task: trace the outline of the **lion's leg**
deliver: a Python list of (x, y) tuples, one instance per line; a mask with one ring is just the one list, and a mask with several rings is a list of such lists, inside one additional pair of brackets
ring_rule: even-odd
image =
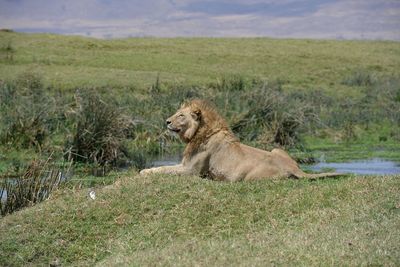
[(179, 165), (169, 166), (165, 166), (157, 167), (146, 169), (141, 170), (140, 173), (142, 175), (152, 174), (155, 173), (174, 174), (189, 174), (189, 172), (187, 168), (186, 168), (181, 164), (177, 164)]

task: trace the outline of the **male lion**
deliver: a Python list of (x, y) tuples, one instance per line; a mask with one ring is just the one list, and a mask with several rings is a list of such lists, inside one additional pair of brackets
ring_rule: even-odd
[(238, 139), (233, 134), (226, 122), (212, 107), (202, 100), (192, 100), (192, 101), (184, 103), (178, 111), (166, 121), (168, 130), (177, 133), (182, 140), (187, 143), (181, 164), (173, 166), (164, 166), (141, 170), (140, 174), (158, 173), (179, 174), (198, 175), (217, 180), (230, 181), (253, 180), (265, 178), (282, 178), (286, 177), (301, 178), (316, 178), (330, 176), (337, 176), (340, 174), (334, 173), (307, 174), (302, 171), (294, 160), (284, 151), (280, 149), (274, 149), (270, 152), (251, 147), (240, 143)]

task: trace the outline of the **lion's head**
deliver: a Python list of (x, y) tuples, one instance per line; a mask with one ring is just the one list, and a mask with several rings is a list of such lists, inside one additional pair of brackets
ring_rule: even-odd
[(193, 110), (189, 107), (182, 106), (177, 112), (166, 120), (168, 130), (177, 133), (183, 141), (188, 142), (192, 139), (194, 135), (197, 131), (199, 127), (201, 119), (201, 110)]
[(203, 100), (196, 99), (184, 103), (177, 112), (166, 120), (167, 126), (169, 130), (178, 134), (183, 141), (187, 143), (196, 137), (198, 139), (206, 139), (211, 134), (224, 129), (229, 131), (229, 127), (225, 121), (210, 104)]

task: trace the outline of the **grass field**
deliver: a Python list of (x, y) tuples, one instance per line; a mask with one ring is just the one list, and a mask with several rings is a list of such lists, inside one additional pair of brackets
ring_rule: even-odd
[(63, 88), (73, 88), (81, 86), (137, 87), (141, 89), (147, 88), (154, 83), (159, 74), (162, 81), (174, 84), (208, 84), (229, 75), (240, 75), (245, 77), (285, 81), (285, 87), (296, 89), (311, 89), (320, 88), (328, 90), (334, 89), (342, 93), (348, 91), (350, 87), (344, 85), (340, 82), (351, 73), (359, 70), (372, 72), (377, 75), (400, 75), (400, 46), (398, 42), (366, 41), (282, 40), (263, 38), (232, 39), (226, 38), (177, 38), (173, 39), (139, 38), (116, 40), (99, 40), (87, 38), (39, 34), (31, 35), (0, 32), (0, 48), (11, 46), (14, 51), (12, 60), (0, 62), (1, 79), (13, 78), (23, 70), (33, 70), (42, 74), (47, 84)]
[(23, 265), (45, 265), (57, 258), (62, 265), (90, 265), (111, 266), (197, 265), (201, 266), (242, 265), (260, 266), (273, 265), (363, 266), (367, 265), (396, 266), (400, 265), (400, 236), (398, 230), (400, 226), (400, 180), (398, 176), (375, 177), (346, 177), (316, 181), (274, 180), (243, 183), (220, 183), (193, 177), (159, 176), (141, 177), (133, 173), (122, 174), (114, 185), (96, 189), (96, 200), (88, 198), (88, 189), (65, 189), (43, 203), (0, 219), (1, 251), (0, 265), (4, 266)]
[[(293, 133), (288, 137), (290, 153), (301, 158), (308, 155), (317, 158), (323, 155), (332, 162), (377, 157), (400, 161), (400, 43), (383, 41), (278, 40), (265, 38), (176, 38), (172, 39), (140, 38), (105, 40), (44, 34), (25, 34), (0, 31), (0, 176), (19, 174), (29, 159), (54, 157), (58, 165), (73, 143), (92, 143), (100, 149), (86, 154), (94, 161), (74, 165), (75, 176), (46, 201), (0, 218), (0, 266), (40, 266), (58, 262), (62, 265), (139, 266), (165, 265), (170, 266), (228, 266), (302, 265), (307, 266), (400, 266), (400, 176), (351, 176), (313, 181), (301, 180), (269, 180), (245, 183), (221, 183), (194, 177), (160, 176), (140, 177), (136, 170), (146, 164), (147, 157), (182, 148), (164, 134), (164, 121), (185, 99), (199, 97), (212, 100), (243, 142), (266, 150), (276, 145), (271, 124), (289, 128)], [(112, 145), (110, 154), (123, 154), (134, 164), (130, 170), (112, 172), (103, 177), (90, 176), (91, 168), (99, 168), (97, 153), (104, 151), (98, 141)], [(84, 139), (77, 139), (78, 132), (91, 133)], [(89, 199), (88, 192), (94, 188), (97, 199)]]

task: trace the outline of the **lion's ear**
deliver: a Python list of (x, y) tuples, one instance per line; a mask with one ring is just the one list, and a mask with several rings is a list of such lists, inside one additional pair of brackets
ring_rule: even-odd
[(191, 114), (194, 120), (195, 119), (197, 121), (199, 121), (201, 117), (201, 111), (200, 109), (196, 109), (192, 111)]

